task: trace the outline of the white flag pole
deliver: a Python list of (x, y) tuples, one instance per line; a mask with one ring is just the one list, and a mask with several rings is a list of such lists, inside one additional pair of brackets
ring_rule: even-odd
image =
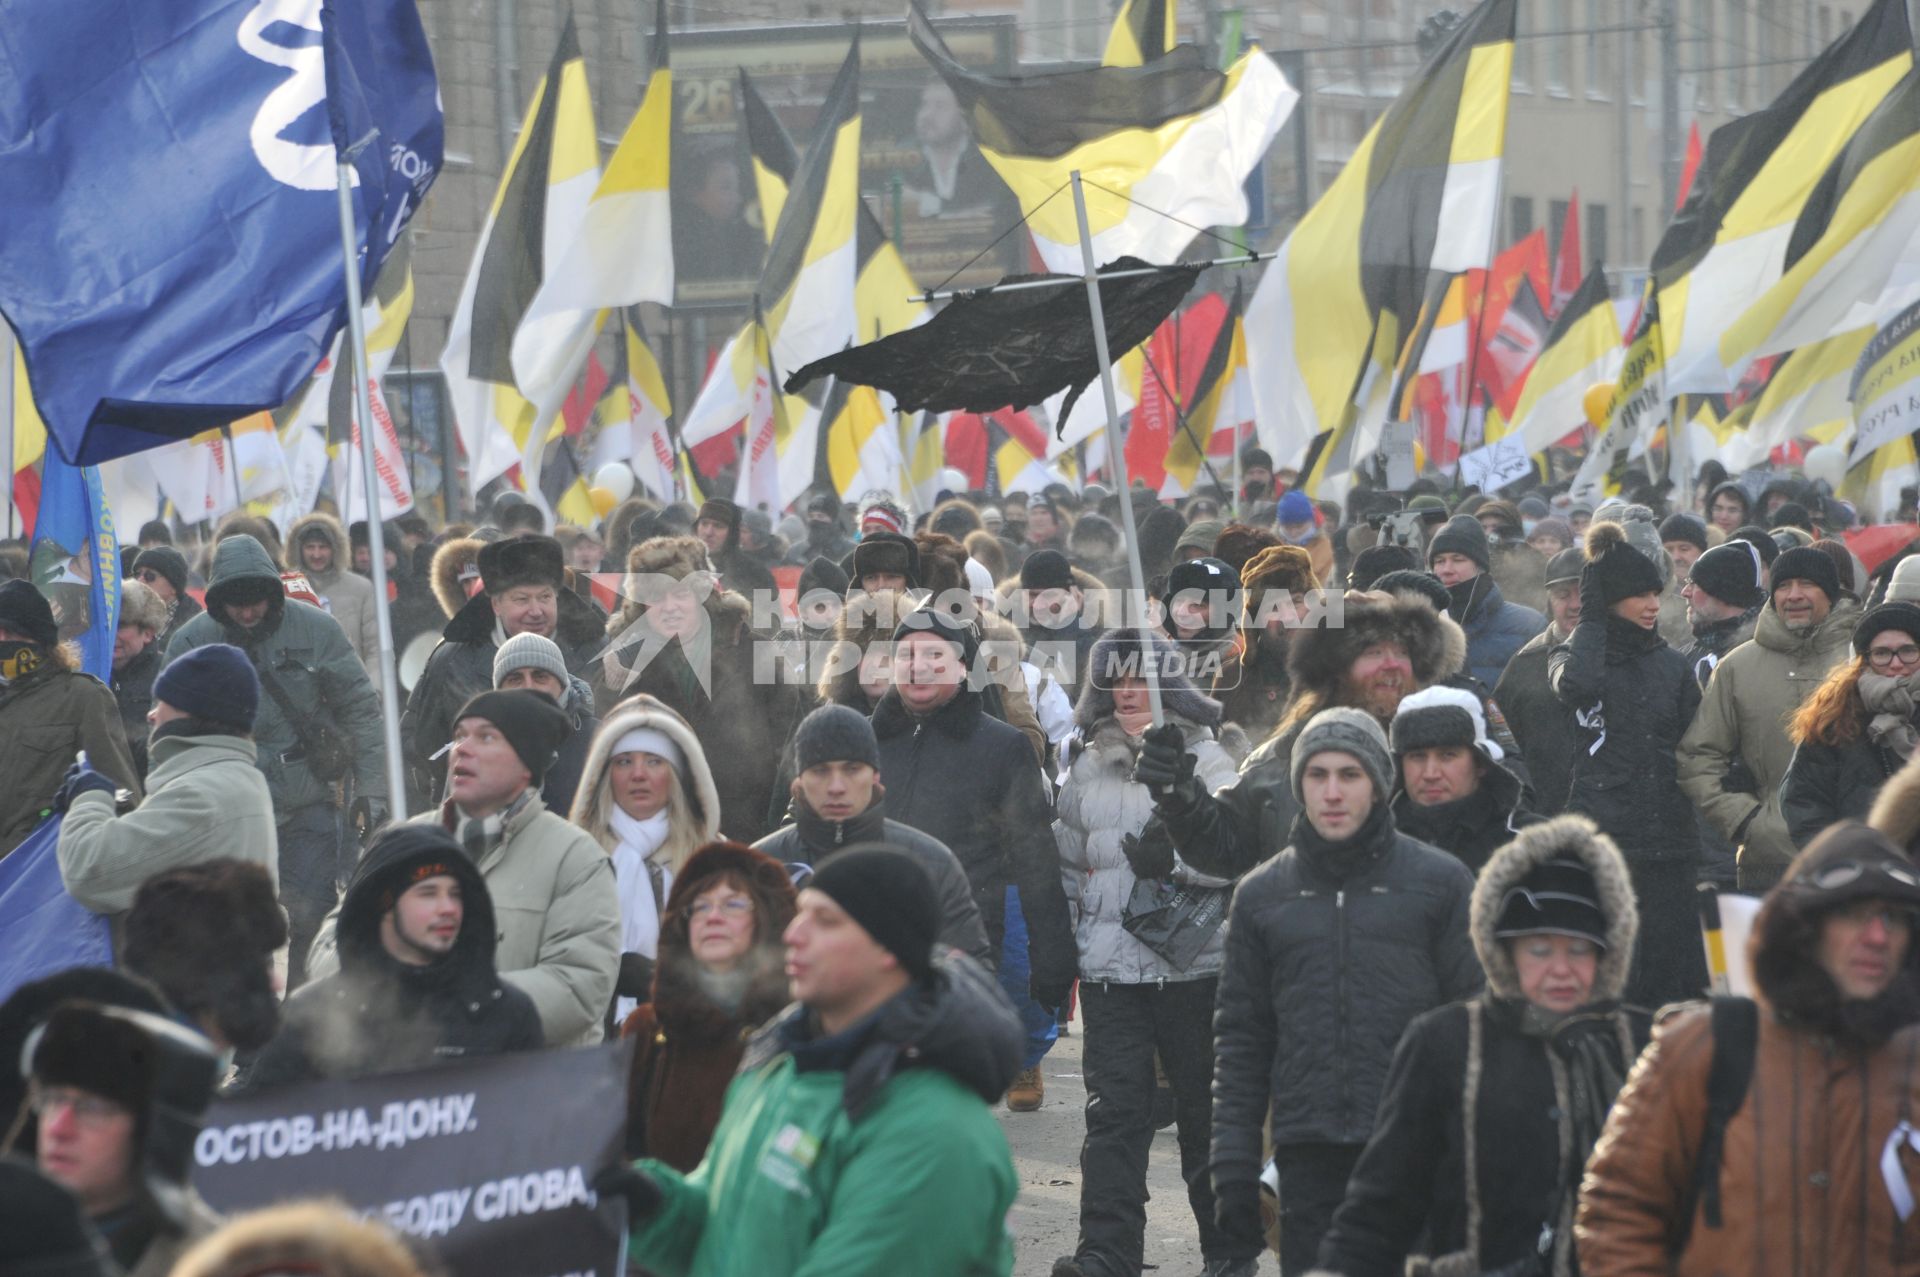
[(1118, 408), (1099, 286), (1099, 276), (1094, 255), (1080, 171), (1076, 169), (1070, 174), (1080, 239), (1083, 268), (1106, 414), (1106, 435), (1109, 463), (1113, 468), (1121, 499), (1120, 504), (1134, 601), (1139, 605), (1138, 626), (1142, 647), (1142, 670), (1148, 692), (1153, 724), (1158, 727), (1165, 721), (1154, 653), (1155, 649), (1130, 484), (1118, 421)]
[(349, 158), (342, 155), (337, 165), (337, 182), (355, 392), (354, 398), (364, 475), (364, 493), (378, 635), (380, 677), (389, 810), (394, 820), (406, 818), (405, 772), (401, 754), (400, 721), (401, 716), (382, 527), (369, 384), (370, 368), (366, 343), (351, 184), (353, 170)]

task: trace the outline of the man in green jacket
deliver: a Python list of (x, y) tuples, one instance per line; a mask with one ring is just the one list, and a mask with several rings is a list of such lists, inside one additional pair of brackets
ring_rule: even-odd
[[(1788, 735), (1789, 720), (1835, 665), (1851, 657), (1851, 636), (1860, 616), (1859, 604), (1842, 595), (1835, 560), (1810, 546), (1781, 552), (1770, 569), (1770, 597), (1759, 614), (1752, 640), (1725, 654), (1714, 670), (1700, 706), (1677, 751), (1679, 785), (1715, 830), (1738, 848), (1738, 882), (1741, 892), (1762, 894), (1776, 883), (1797, 851), (1780, 806), (1780, 794), (1795, 747)], [(1744, 777), (1733, 765), (1744, 762)]]
[(1010, 1153), (991, 1110), (1021, 1065), (1021, 1026), (989, 974), (969, 958), (933, 959), (941, 915), (933, 883), (918, 863), (897, 848), (875, 843), (825, 859), (800, 895), (795, 919), (785, 932), (787, 973), (797, 1005), (750, 1040), (704, 1162), (688, 1176), (650, 1159), (603, 1176), (601, 1191), (623, 1191), (636, 1219), (629, 1253), (641, 1266), (664, 1277), (887, 1274), (891, 1277), (1006, 1277), (1014, 1258), (1005, 1218), (1018, 1190)]
[(259, 683), (244, 653), (226, 644), (214, 644), (189, 652), (166, 667), (155, 681), (150, 772), (145, 800), (126, 815), (115, 815), (114, 783), (90, 767), (79, 769), (62, 791), (68, 801), (56, 848), (62, 879), (68, 893), (97, 914), (124, 915), (144, 881), (163, 872), (224, 857), (262, 865), (271, 877), (277, 873), (276, 829), (270, 790), (257, 767), (252, 733), (259, 700)]
[[(262, 693), (255, 725), (256, 763), (267, 782), (276, 815), (281, 900), (288, 910), (291, 948), (287, 978), (290, 991), (306, 979), (304, 955), (358, 858), (346, 828), (349, 809), (356, 825), (369, 829), (385, 821), (389, 809), (379, 697), (339, 623), (322, 609), (286, 596), (277, 565), (258, 539), (235, 533), (216, 545), (203, 614), (192, 619), (174, 637), (166, 654), (170, 663), (198, 647), (228, 642), (245, 652), (259, 679)], [(316, 774), (313, 749), (327, 725), (349, 746), (344, 775)]]

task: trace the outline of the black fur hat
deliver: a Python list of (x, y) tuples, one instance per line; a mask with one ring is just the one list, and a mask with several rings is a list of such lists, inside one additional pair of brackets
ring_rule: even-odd
[[(1288, 664), (1294, 688), (1330, 692), (1342, 685), (1349, 665), (1370, 646), (1383, 641), (1397, 642), (1407, 651), (1415, 677), (1424, 687), (1461, 671), (1466, 661), (1466, 639), (1458, 625), (1435, 611), (1429, 599), (1415, 595), (1396, 595), (1353, 591), (1338, 600), (1328, 599), (1329, 609), (1317, 627), (1296, 630), (1289, 645)], [(1333, 605), (1343, 605), (1337, 614)]]
[(548, 585), (558, 590), (565, 587), (564, 555), (558, 541), (551, 537), (536, 534), (511, 537), (484, 545), (478, 552), (477, 563), (486, 592), (490, 595), (497, 595), (523, 585)]
[(152, 981), (182, 1015), (192, 1018), (209, 1015), (227, 1040), (243, 1050), (258, 1050), (277, 1032), (279, 1000), (271, 984), (271, 955), (288, 940), (287, 924), (270, 875), (260, 864), (222, 857), (157, 874), (141, 885), (122, 924), (119, 961), (126, 970)]

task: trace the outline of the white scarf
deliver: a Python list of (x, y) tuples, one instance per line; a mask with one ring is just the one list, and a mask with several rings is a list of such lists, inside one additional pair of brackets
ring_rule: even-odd
[[(663, 864), (657, 866), (661, 876), (661, 893), (657, 898), (647, 863), (669, 835), (669, 808), (664, 807), (651, 818), (636, 821), (615, 805), (609, 812), (609, 826), (618, 841), (611, 854), (616, 877), (616, 892), (620, 907), (622, 931), (622, 951), (638, 953), (652, 959), (657, 957), (661, 912), (672, 883), (672, 870)], [(616, 1021), (623, 1021), (639, 1002), (635, 998), (620, 998), (616, 1007)]]

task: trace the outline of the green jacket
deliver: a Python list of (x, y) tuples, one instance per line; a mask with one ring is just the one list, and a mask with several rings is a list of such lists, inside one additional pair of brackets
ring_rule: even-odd
[(38, 826), (79, 751), (85, 749), (92, 766), (138, 798), (142, 790), (128, 747), (118, 705), (112, 691), (97, 679), (66, 667), (65, 651), (37, 671), (0, 690), (0, 774), (6, 781), (0, 788), (0, 857), (10, 852)]
[(80, 795), (72, 802), (59, 834), (57, 853), (63, 881), (69, 894), (96, 913), (119, 914), (130, 908), (139, 885), (153, 875), (222, 856), (261, 863), (277, 880), (277, 845), (274, 812), (266, 783), (257, 769), (252, 741), (231, 735), (162, 736), (152, 746), (146, 798), (135, 810), (116, 818), (113, 796), (97, 790)]
[(1013, 1245), (1005, 1221), (1018, 1189), (1008, 1147), (991, 1109), (1020, 1065), (1022, 1041), (1017, 1020), (983, 968), (961, 957), (939, 965), (935, 989), (909, 989), (859, 1025), (833, 1038), (811, 1038), (806, 1010), (796, 1007), (755, 1034), (731, 1087), (705, 1160), (688, 1176), (650, 1159), (639, 1164), (663, 1189), (664, 1204), (631, 1238), (630, 1255), (660, 1277), (839, 1277), (843, 1274), (885, 1274), (889, 1277), (1004, 1277), (1012, 1271)]
[(387, 797), (384, 744), (379, 696), (340, 624), (320, 608), (279, 595), (265, 619), (248, 631), (226, 624), (226, 593), (238, 581), (266, 578), (281, 589), (280, 572), (264, 548), (252, 536), (229, 537), (216, 546), (206, 597), (207, 611), (189, 621), (175, 636), (166, 651), (169, 662), (195, 647), (224, 642), (246, 650), (263, 682), (254, 732), (258, 767), (268, 782), (277, 816), (283, 821), (301, 808), (332, 801), (331, 791), (307, 767), (300, 737), (264, 684), (272, 678), (301, 715), (330, 721), (352, 744), (354, 796)]
[[(477, 862), (492, 900), (498, 932), (494, 963), (504, 982), (525, 992), (535, 1003), (549, 1047), (599, 1042), (614, 993), (620, 962), (620, 917), (611, 858), (587, 833), (546, 809), (536, 788), (528, 801), (504, 820), (502, 839)], [(338, 904), (323, 922), (310, 953), (308, 971), (313, 980), (339, 971), (335, 942)], [(439, 823), (455, 833), (450, 806), (414, 817), (411, 823)]]
[[(1760, 612), (1752, 639), (1726, 654), (1714, 669), (1699, 708), (1677, 751), (1679, 785), (1717, 832), (1738, 846), (1740, 889), (1764, 891), (1776, 881), (1797, 851), (1781, 808), (1781, 791), (1795, 748), (1787, 733), (1790, 718), (1836, 665), (1852, 657), (1851, 638), (1861, 614), (1857, 603), (1842, 599), (1819, 625), (1803, 635), (1790, 632), (1769, 601)], [(1756, 787), (1727, 788), (1729, 771), (1736, 759), (1742, 760)]]

